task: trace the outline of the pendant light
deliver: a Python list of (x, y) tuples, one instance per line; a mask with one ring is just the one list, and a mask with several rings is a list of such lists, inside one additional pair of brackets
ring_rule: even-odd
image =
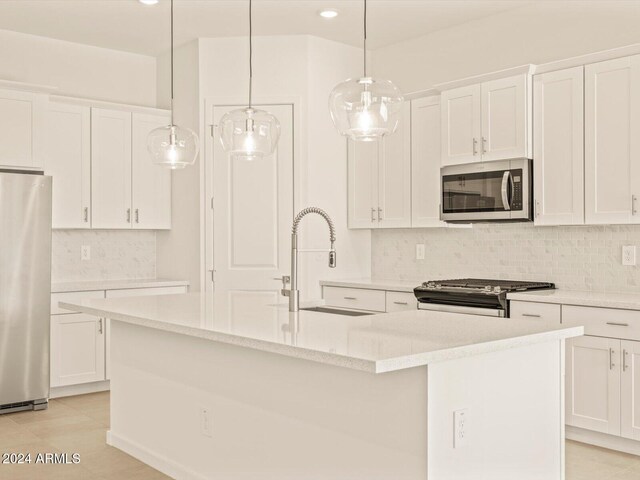
[(280, 124), (276, 117), (268, 112), (253, 108), (252, 103), (252, 86), (253, 78), (252, 55), (253, 51), (252, 44), (252, 0), (249, 0), (249, 84), (248, 107), (231, 111), (224, 115), (220, 121), (220, 139), (224, 149), (233, 157), (249, 160), (259, 159), (272, 154), (275, 150), (280, 134)]
[(172, 169), (181, 169), (194, 164), (199, 151), (199, 142), (197, 134), (188, 128), (178, 126), (174, 124), (174, 27), (173, 0), (171, 0), (171, 51), (170, 55), (171, 83), (171, 125), (160, 127), (153, 130), (149, 133), (147, 140), (147, 147), (154, 164)]
[(329, 98), (329, 108), (334, 125), (341, 134), (357, 141), (372, 141), (396, 131), (400, 117), (400, 113), (404, 99), (399, 89), (390, 80), (376, 79), (368, 76), (367, 67), (367, 51), (366, 47), (367, 35), (367, 0), (364, 1), (364, 76), (359, 79), (349, 79), (337, 85), (332, 91)]

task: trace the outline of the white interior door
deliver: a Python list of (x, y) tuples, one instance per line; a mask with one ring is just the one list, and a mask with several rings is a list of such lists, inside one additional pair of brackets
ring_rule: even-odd
[(584, 100), (583, 96), (584, 70), (582, 66), (534, 76), (534, 155), (535, 221), (536, 225), (567, 225), (584, 224)]
[(132, 118), (132, 188), (133, 228), (144, 229), (171, 229), (171, 170), (165, 167), (154, 165), (147, 149), (147, 139), (150, 132), (156, 128), (168, 125), (170, 121), (170, 115), (154, 115), (133, 113)]
[(623, 359), (621, 385), (621, 434), (623, 437), (635, 440), (640, 440), (640, 342), (634, 341), (621, 341)]
[(412, 186), (411, 190), (412, 198), (412, 227), (441, 227), (446, 225), (440, 219), (440, 198), (441, 194), (440, 179), (441, 151), (440, 153), (441, 132), (440, 123), (440, 98), (435, 96), (411, 100), (411, 127), (412, 131), (411, 140), (411, 155), (412, 169), (411, 174)]
[(53, 177), (52, 196), (52, 228), (62, 228), (85, 229), (91, 226), (90, 202), (91, 198), (91, 128), (90, 107), (64, 104), (50, 102), (46, 114), (46, 146), (45, 173)]
[(377, 141), (371, 141), (367, 142), (348, 140), (348, 225), (350, 229), (363, 228), (378, 228), (378, 171), (382, 152), (381, 143)]
[(480, 153), (481, 127), (482, 120), (481, 107), (481, 86), (478, 84), (445, 91), (441, 93), (442, 166), (469, 163), (482, 160)]
[(640, 167), (637, 162), (640, 151), (640, 138), (638, 134), (640, 120), (640, 56), (621, 58), (585, 66), (585, 218), (587, 224), (640, 223), (639, 205), (632, 205), (640, 193)]
[(403, 105), (402, 118), (398, 130), (394, 133), (382, 138), (382, 151), (378, 171), (378, 206), (379, 228), (402, 228), (411, 226), (411, 106), (409, 101)]
[(527, 129), (528, 125), (528, 105), (527, 90), (528, 75), (522, 75), (482, 83), (482, 131), (481, 148), (483, 161), (498, 160), (516, 158), (529, 158)]
[(569, 339), (566, 343), (566, 424), (612, 435), (620, 435), (620, 378), (621, 364), (620, 340), (601, 337), (586, 336)]
[[(213, 243), (207, 241), (207, 247), (213, 250), (212, 262), (214, 284), (207, 282), (208, 290), (229, 291), (230, 305), (235, 303), (234, 297), (243, 302), (240, 291), (264, 291), (263, 300), (277, 301), (281, 284), (277, 279), (290, 271), (290, 235), (294, 212), (293, 191), (293, 105), (270, 105), (262, 107), (277, 117), (281, 125), (281, 134), (275, 154), (260, 160), (249, 161), (230, 157), (222, 148), (216, 128), (211, 150), (213, 154), (208, 160), (213, 189), (213, 200), (212, 231), (207, 232)], [(212, 106), (211, 117), (214, 125), (218, 125), (222, 115), (240, 106)]]

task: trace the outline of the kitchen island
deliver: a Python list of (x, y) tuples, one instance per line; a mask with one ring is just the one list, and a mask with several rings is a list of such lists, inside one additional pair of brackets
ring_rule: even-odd
[(212, 295), (190, 294), (86, 301), (82, 304), (60, 303), (61, 307), (111, 319), (111, 424), (107, 442), (173, 477), (183, 479), (296, 479), (436, 480), (461, 479), (564, 479), (564, 339), (582, 335), (582, 327), (565, 328), (538, 322), (426, 311), (414, 311), (355, 317), (309, 311), (291, 312), (275, 292), (233, 292)]

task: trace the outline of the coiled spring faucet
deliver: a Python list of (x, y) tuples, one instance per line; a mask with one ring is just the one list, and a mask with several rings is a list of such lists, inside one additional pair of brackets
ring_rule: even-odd
[[(291, 240), (291, 273), (290, 277), (285, 276), (282, 278), (283, 284), (282, 295), (289, 297), (289, 311), (296, 312), (299, 310), (299, 295), (297, 273), (297, 260), (298, 252), (303, 250), (298, 250), (297, 239), (298, 227), (303, 217), (309, 214), (314, 213), (323, 217), (328, 224), (330, 235), (330, 240), (329, 259), (328, 263), (330, 268), (336, 268), (335, 233), (335, 228), (333, 222), (327, 213), (322, 209), (315, 207), (309, 207), (300, 211), (293, 221)], [(290, 282), (290, 289), (285, 288)]]

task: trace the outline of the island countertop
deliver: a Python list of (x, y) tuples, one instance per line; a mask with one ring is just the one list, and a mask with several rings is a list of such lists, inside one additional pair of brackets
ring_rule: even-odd
[(289, 312), (286, 299), (278, 297), (272, 292), (223, 292), (215, 295), (197, 293), (173, 295), (86, 300), (80, 303), (60, 302), (61, 308), (107, 318), (145, 327), (242, 347), (373, 373), (383, 373), (532, 344), (575, 337), (583, 334), (583, 328), (544, 324), (536, 320), (522, 320), (420, 310), (355, 317), (303, 310), (295, 313)]

